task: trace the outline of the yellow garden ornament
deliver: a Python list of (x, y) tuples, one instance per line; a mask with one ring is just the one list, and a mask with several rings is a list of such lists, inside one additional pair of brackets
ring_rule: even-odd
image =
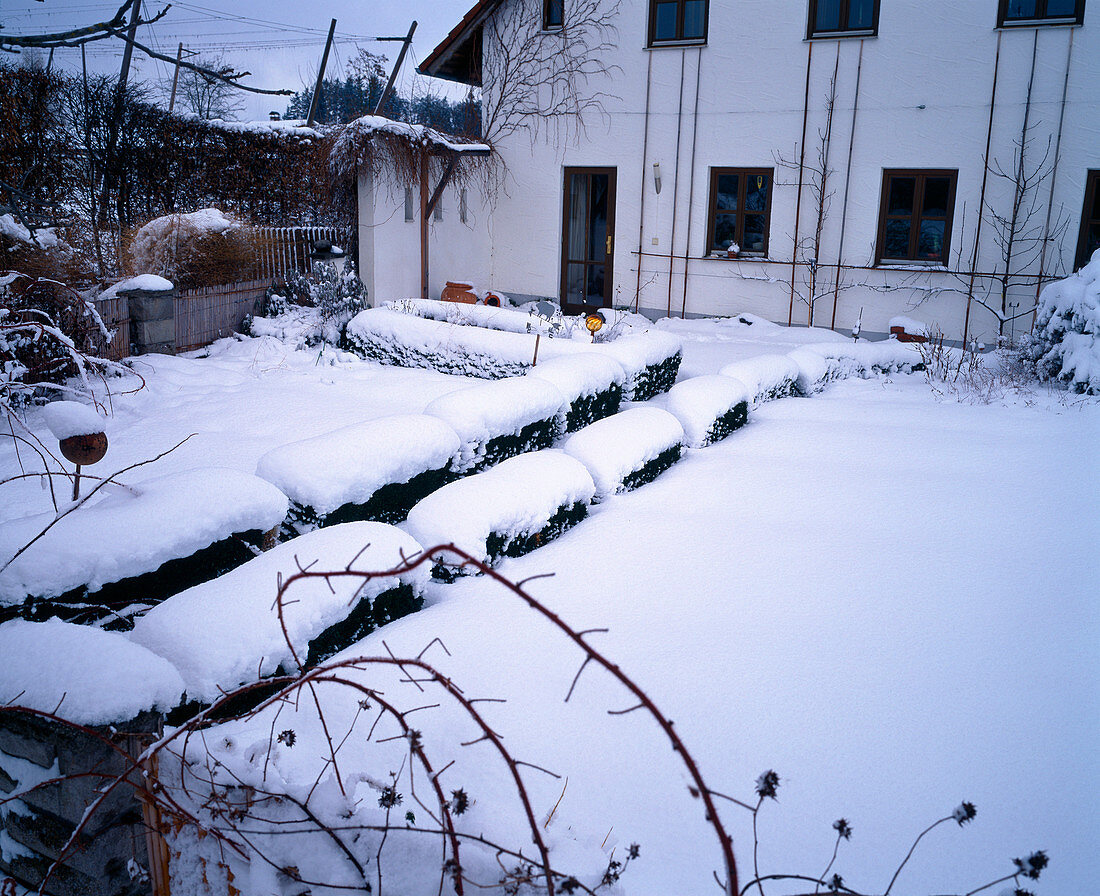
[(587, 315), (586, 320), (586, 328), (593, 335), (601, 329), (605, 321), (603, 315), (598, 312), (594, 312)]

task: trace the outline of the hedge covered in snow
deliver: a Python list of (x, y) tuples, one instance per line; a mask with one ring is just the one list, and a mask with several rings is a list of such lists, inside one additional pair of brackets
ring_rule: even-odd
[(460, 439), (453, 429), (437, 417), (426, 415), (398, 415), (371, 420), (276, 448), (259, 459), (256, 474), (274, 484), (292, 500), (288, 524), (296, 535), (310, 528), (357, 520), (373, 520), (391, 523), (400, 522), (418, 500), (453, 479), (461, 447)]
[(482, 562), (492, 564), (506, 556), (520, 556), (553, 539), (585, 517), (596, 490), (591, 475), (580, 462), (559, 450), (550, 449), (514, 457), (483, 472), (449, 484), (422, 500), (409, 514), (406, 527), (425, 548), (451, 542)]
[(649, 330), (642, 333), (632, 333), (610, 342), (594, 344), (592, 349), (612, 358), (622, 365), (627, 374), (627, 379), (624, 385), (624, 398), (629, 401), (644, 401), (669, 390), (675, 382), (682, 359), (682, 344), (676, 337), (656, 330)]
[[(522, 334), (540, 333), (545, 337), (553, 331), (556, 335), (562, 326), (560, 320), (554, 321), (529, 312), (509, 308), (426, 299), (406, 299), (385, 303), (385, 307), (403, 313), (456, 325), (469, 326)], [(583, 327), (583, 319), (577, 319), (574, 337), (589, 341), (587, 330)]]
[(747, 422), (748, 406), (751, 397), (747, 387), (737, 379), (721, 375), (706, 375), (688, 379), (673, 386), (666, 399), (666, 408), (679, 422), (683, 428), (686, 446), (694, 448), (702, 448), (721, 440)]
[[(278, 526), (286, 516), (289, 500), (275, 486), (255, 476), (228, 469), (209, 468), (166, 475), (138, 483), (129, 488), (106, 486), (75, 512), (64, 517), (0, 574), (0, 606), (17, 604), (31, 597), (99, 605), (124, 606), (136, 601), (153, 602), (233, 568), (253, 555), (235, 534), (241, 534), (258, 543), (262, 534)], [(11, 557), (54, 519), (53, 511), (9, 521), (0, 530), (0, 557)], [(32, 599), (20, 610), (25, 614), (53, 615), (49, 605), (39, 606)]]
[(795, 394), (799, 394), (797, 384), (800, 374), (800, 369), (797, 363), (787, 355), (765, 354), (733, 362), (719, 370), (719, 374), (739, 381), (747, 387), (753, 405)]
[(620, 491), (628, 491), (652, 481), (680, 459), (684, 438), (684, 430), (674, 415), (655, 407), (634, 407), (610, 417), (597, 421), (572, 435), (563, 443), (562, 450), (582, 463), (591, 475), (600, 499)]
[(405, 532), (380, 522), (357, 522), (316, 530), (276, 547), (223, 576), (173, 596), (138, 619), (130, 636), (133, 642), (169, 660), (182, 673), (188, 700), (208, 704), (218, 699), (222, 692), (295, 668), (294, 653), (308, 666), (317, 664), (382, 625), (420, 608), (428, 571), (426, 565), (397, 575), (367, 579), (351, 576), (301, 579), (289, 587), (283, 607), (286, 636), (281, 626), (275, 604), (278, 584), (305, 568), (317, 572), (350, 569), (365, 572), (384, 572), (421, 553), (421, 546)]
[(1024, 358), (1033, 364), (1040, 379), (1061, 381), (1076, 393), (1100, 394), (1100, 249), (1084, 267), (1067, 278), (1049, 285), (1041, 292), (1034, 331), (1023, 346)]
[(517, 377), (470, 386), (439, 397), (428, 404), (424, 413), (442, 420), (457, 433), (461, 446), (456, 469), (461, 473), (477, 471), (516, 455), (549, 447), (563, 432), (567, 401), (560, 391), (548, 381), (526, 377)]
[(622, 366), (612, 358), (593, 353), (579, 353), (541, 361), (526, 376), (546, 381), (556, 387), (569, 402), (565, 425), (566, 432), (573, 432), (588, 424), (617, 412), (620, 406), (626, 374)]
[(873, 342), (863, 341), (808, 344), (797, 351), (818, 354), (826, 360), (829, 370), (827, 378), (831, 380), (855, 376), (867, 378), (875, 374), (904, 373), (916, 372), (925, 369), (920, 344), (903, 343), (893, 339)]

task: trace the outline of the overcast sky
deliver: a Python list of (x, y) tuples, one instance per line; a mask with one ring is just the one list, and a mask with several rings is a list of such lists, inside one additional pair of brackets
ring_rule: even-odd
[[(331, 0), (327, 3), (307, 0), (195, 0), (178, 0), (159, 23), (142, 29), (138, 40), (173, 58), (179, 43), (205, 54), (220, 53), (237, 68), (253, 72), (247, 82), (259, 87), (298, 90), (315, 78), (330, 20), (337, 18), (336, 38), (327, 73), (340, 74), (360, 47), (395, 60), (401, 44), (374, 42), (375, 36), (405, 36), (414, 18), (418, 23), (411, 50), (402, 71), (402, 90), (443, 92), (453, 97), (461, 94), (444, 83), (413, 75), (415, 66), (429, 54), (472, 5), (474, 0)], [(53, 32), (109, 19), (122, 0), (0, 0), (0, 23), (9, 33), (30, 34)], [(87, 45), (89, 68), (98, 72), (119, 71), (123, 43), (113, 39)], [(134, 53), (133, 71), (139, 79), (170, 87), (173, 66)], [(269, 110), (285, 111), (286, 98), (244, 95), (246, 104), (240, 119), (266, 118)], [(58, 49), (53, 64), (76, 72), (80, 66), (79, 49)], [(143, 0), (143, 17), (150, 17), (169, 4), (156, 0)]]

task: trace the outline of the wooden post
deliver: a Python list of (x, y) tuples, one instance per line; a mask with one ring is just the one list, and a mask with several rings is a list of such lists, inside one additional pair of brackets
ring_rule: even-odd
[(177, 55), (172, 86), (169, 108), (169, 114), (173, 113), (176, 96), (178, 83), (180, 65), (183, 49), (183, 45), (181, 41), (178, 45)]
[(428, 282), (429, 268), (428, 245), (429, 234), (428, 217), (429, 191), (428, 175), (429, 159), (427, 148), (422, 146), (420, 150), (420, 223), (421, 275), (421, 299), (428, 299)]
[(380, 115), (385, 104), (393, 88), (394, 83), (399, 72), (418, 23), (414, 20), (406, 36), (403, 40), (403, 44), (386, 85), (374, 110), (374, 115)]
[(317, 112), (319, 104), (319, 100), (322, 89), (323, 79), (332, 43), (337, 20), (332, 18), (318, 74), (310, 107), (307, 118), (306, 126), (311, 127)]

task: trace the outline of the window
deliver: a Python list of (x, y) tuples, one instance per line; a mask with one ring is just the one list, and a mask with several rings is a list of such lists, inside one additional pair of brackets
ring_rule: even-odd
[(956, 170), (885, 170), (884, 175), (876, 257), (876, 263), (898, 261), (944, 262), (948, 256), (957, 174)]
[(561, 30), (563, 26), (564, 4), (564, 0), (544, 0), (543, 7), (542, 30), (547, 31), (554, 31)]
[(809, 7), (808, 37), (833, 37), (849, 35), (877, 34), (879, 7), (879, 0), (810, 0)]
[(463, 187), (460, 194), (459, 212), (461, 224), (467, 223), (468, 217), (468, 210), (467, 189)]
[(1081, 24), (1083, 19), (1085, 0), (1000, 0), (998, 15), (998, 26), (1024, 26), (1042, 24), (1058, 25), (1065, 24)]
[(433, 219), (436, 221), (443, 221), (443, 197), (442, 193), (439, 197), (433, 210)]
[(1085, 194), (1085, 201), (1082, 213), (1081, 229), (1075, 266), (1075, 270), (1079, 269), (1088, 263), (1092, 255), (1100, 246), (1100, 170), (1093, 170), (1088, 173)]
[(411, 223), (415, 218), (414, 211), (413, 192), (411, 188), (406, 187), (404, 193), (404, 220)]
[(673, 43), (704, 43), (706, 39), (708, 14), (708, 0), (650, 0), (649, 31), (649, 46)]
[(732, 242), (738, 244), (741, 255), (766, 256), (768, 249), (768, 235), (770, 212), (770, 198), (773, 179), (773, 169), (711, 168), (707, 253), (726, 253)]

